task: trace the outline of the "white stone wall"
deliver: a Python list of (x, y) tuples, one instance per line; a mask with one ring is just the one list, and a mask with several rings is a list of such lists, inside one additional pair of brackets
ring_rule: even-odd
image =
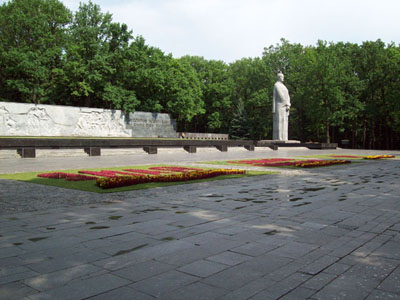
[(0, 136), (67, 136), (90, 137), (176, 137), (176, 122), (167, 114), (158, 113), (138, 112), (126, 114), (119, 110), (112, 110), (92, 108), (48, 105), (39, 105), (23, 103), (4, 102), (0, 102)]

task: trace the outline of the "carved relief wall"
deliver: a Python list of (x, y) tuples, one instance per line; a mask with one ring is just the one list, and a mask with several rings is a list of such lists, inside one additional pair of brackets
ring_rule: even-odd
[(68, 136), (91, 137), (176, 137), (176, 122), (167, 114), (142, 112), (138, 112), (126, 114), (119, 110), (110, 110), (91, 108), (47, 105), (40, 105), (20, 103), (4, 102), (0, 102), (0, 136)]

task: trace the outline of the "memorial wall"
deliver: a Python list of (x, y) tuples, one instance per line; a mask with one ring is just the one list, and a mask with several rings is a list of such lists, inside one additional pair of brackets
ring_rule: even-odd
[(0, 102), (0, 136), (65, 136), (88, 137), (155, 137), (176, 138), (177, 136), (175, 120), (171, 118), (169, 114), (143, 112), (125, 113), (119, 110), (114, 110), (80, 107), (63, 106), (5, 102)]

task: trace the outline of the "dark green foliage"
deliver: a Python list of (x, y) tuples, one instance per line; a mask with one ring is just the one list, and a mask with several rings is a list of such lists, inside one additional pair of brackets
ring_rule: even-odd
[(279, 69), (285, 74), (285, 83), (289, 90), (292, 104), (289, 123), (289, 138), (304, 141), (339, 142), (343, 139), (348, 139), (354, 148), (400, 149), (400, 46), (393, 44), (386, 44), (380, 40), (365, 42), (361, 45), (346, 43), (328, 43), (320, 40), (315, 46), (305, 46), (290, 43), (283, 38), (278, 45), (266, 47), (261, 58), (244, 58), (228, 64), (195, 56), (175, 58), (159, 49), (149, 46), (141, 36), (134, 37), (126, 25), (113, 22), (111, 14), (102, 12), (99, 6), (92, 3), (81, 4), (78, 10), (73, 14), (58, 0), (10, 0), (0, 6), (0, 101), (98, 107), (128, 111), (135, 110), (170, 113), (178, 122), (178, 130), (200, 132), (231, 133), (231, 138), (272, 139), (272, 89)]
[(240, 100), (238, 103), (232, 119), (231, 122), (229, 134), (231, 139), (247, 139), (251, 136), (250, 129), (251, 131), (250, 124), (250, 119), (244, 107), (243, 103), (244, 102)]

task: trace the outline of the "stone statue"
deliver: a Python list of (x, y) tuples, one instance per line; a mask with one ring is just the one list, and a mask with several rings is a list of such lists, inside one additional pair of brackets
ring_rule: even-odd
[(273, 140), (286, 141), (288, 140), (288, 120), (290, 108), (290, 99), (288, 90), (283, 83), (284, 79), (284, 76), (280, 71), (277, 76), (277, 81), (274, 85), (273, 96), (273, 107), (272, 111), (273, 115)]

